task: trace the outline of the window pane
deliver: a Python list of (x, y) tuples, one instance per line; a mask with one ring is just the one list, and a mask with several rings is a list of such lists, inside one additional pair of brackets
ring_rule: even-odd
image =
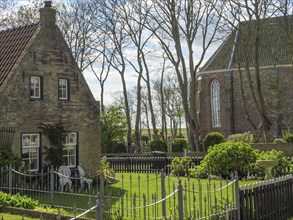
[(58, 93), (59, 95), (59, 99), (66, 100), (68, 100), (68, 79), (59, 79), (59, 85), (58, 89), (59, 89)]
[(71, 166), (75, 166), (76, 164), (76, 155), (77, 137), (77, 133), (69, 133), (65, 135), (65, 146), (63, 149), (63, 156), (62, 154), (64, 161), (64, 165)]
[(41, 77), (37, 76), (31, 76), (30, 79), (30, 92), (31, 98), (41, 98)]
[(220, 114), (220, 90), (219, 83), (217, 80), (213, 80), (211, 84), (211, 89), (210, 87), (211, 93), (211, 103), (212, 123), (213, 127), (221, 127)]
[(30, 171), (36, 171), (38, 170), (39, 158), (39, 149), (40, 145), (39, 134), (22, 134), (22, 159), (25, 163), (25, 165), (28, 169)]

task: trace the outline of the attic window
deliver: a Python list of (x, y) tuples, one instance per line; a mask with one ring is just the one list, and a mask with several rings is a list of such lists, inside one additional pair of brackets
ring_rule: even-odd
[(33, 99), (41, 99), (42, 97), (42, 77), (40, 76), (30, 76), (30, 98)]
[(58, 88), (59, 100), (69, 100), (69, 81), (68, 79), (60, 78), (59, 77), (58, 84)]

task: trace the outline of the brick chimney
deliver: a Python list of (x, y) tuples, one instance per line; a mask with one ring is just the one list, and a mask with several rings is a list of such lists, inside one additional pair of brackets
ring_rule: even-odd
[(46, 26), (54, 26), (56, 22), (56, 10), (52, 8), (52, 1), (44, 1), (44, 7), (40, 9), (40, 20), (41, 24), (42, 24)]

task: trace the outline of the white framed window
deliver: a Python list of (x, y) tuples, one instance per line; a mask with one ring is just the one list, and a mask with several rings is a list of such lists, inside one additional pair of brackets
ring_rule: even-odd
[(212, 122), (212, 126), (215, 127), (221, 127), (220, 109), (220, 86), (218, 80), (214, 79), (211, 84), (210, 88), (211, 96), (211, 106)]
[(62, 100), (69, 100), (69, 81), (68, 79), (60, 78), (59, 77), (58, 84), (58, 89), (59, 99)]
[(22, 155), (22, 159), (25, 163), (25, 164), (28, 168), (29, 171), (38, 171), (39, 169), (39, 159), (40, 139), (40, 134), (36, 133), (31, 133), (27, 134), (22, 134), (21, 137), (21, 145), (22, 147), (21, 151)]
[(71, 167), (75, 167), (76, 165), (76, 157), (77, 139), (77, 133), (67, 133), (65, 136), (65, 142), (63, 150), (63, 155), (62, 153), (64, 164), (65, 165)]
[(39, 99), (43, 98), (41, 97), (42, 87), (41, 89), (42, 83), (42, 78), (39, 76), (30, 76), (30, 97), (33, 99)]

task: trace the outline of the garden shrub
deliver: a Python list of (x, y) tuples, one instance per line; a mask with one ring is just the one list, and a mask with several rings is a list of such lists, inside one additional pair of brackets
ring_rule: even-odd
[(180, 176), (185, 176), (189, 175), (190, 172), (189, 171), (190, 167), (194, 165), (191, 158), (190, 157), (186, 157), (178, 158), (180, 157), (175, 157), (172, 161), (170, 165), (167, 165), (171, 168), (171, 172), (173, 175)]
[(183, 149), (187, 149), (188, 147), (188, 143), (186, 139), (184, 138), (175, 138), (172, 142), (172, 152), (183, 152)]
[(284, 138), (284, 140), (286, 143), (293, 144), (293, 134), (287, 134)]
[(25, 195), (16, 194), (14, 195), (10, 195), (6, 193), (2, 192), (0, 192), (0, 207), (4, 206), (8, 206), (21, 208), (30, 209), (35, 209), (38, 205), (38, 201), (32, 199)]
[(141, 137), (141, 141), (145, 141), (147, 144), (149, 140), (149, 137), (145, 135), (142, 135)]
[[(272, 169), (272, 173), (273, 177), (277, 177), (289, 174), (290, 173), (291, 173), (293, 167), (292, 166), (290, 162), (284, 155), (282, 151), (278, 151), (273, 149), (274, 150), (268, 151), (257, 152), (257, 159), (260, 160), (278, 160), (279, 164)], [(263, 168), (259, 168), (263, 171), (261, 172), (259, 172), (259, 177), (263, 177), (265, 173)]]
[(5, 167), (10, 165), (18, 167), (21, 163), (21, 159), (13, 154), (12, 150), (11, 149), (7, 147), (2, 147), (4, 148), (0, 148), (0, 167)]
[(113, 143), (112, 144), (111, 149), (109, 153), (125, 153), (127, 152), (127, 148), (123, 143), (119, 142), (120, 143), (115, 142)]
[(199, 166), (203, 166), (197, 169), (204, 169), (210, 174), (220, 176), (223, 178), (230, 178), (231, 174), (237, 171), (240, 178), (246, 177), (251, 163), (255, 163), (257, 156), (256, 151), (252, 148), (250, 144), (242, 142), (226, 142), (215, 145), (209, 149), (207, 154)]
[(155, 140), (153, 140), (149, 142), (149, 144), (151, 151), (160, 151), (167, 152), (167, 145), (163, 140), (159, 139)]
[(211, 132), (207, 134), (203, 141), (203, 146), (206, 151), (208, 151), (209, 147), (214, 146), (216, 144), (218, 144), (224, 142), (224, 137), (221, 133), (217, 132)]
[(189, 171), (190, 173), (190, 177), (195, 178), (205, 179), (209, 177), (208, 176), (209, 172), (208, 167), (205, 161), (202, 161), (201, 164), (195, 167), (190, 169)]
[(250, 144), (254, 143), (254, 139), (252, 134), (249, 132), (244, 132), (246, 133), (235, 134), (228, 136), (227, 141), (232, 142), (242, 142), (240, 141), (245, 142)]

